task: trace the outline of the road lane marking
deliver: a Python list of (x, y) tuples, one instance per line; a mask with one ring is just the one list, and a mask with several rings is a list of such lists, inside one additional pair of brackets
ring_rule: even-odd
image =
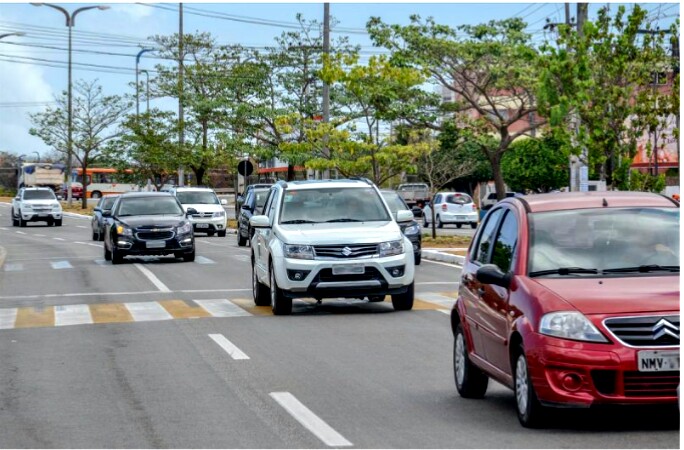
[(170, 292), (172, 291), (148, 269), (138, 262), (133, 265), (138, 268), (159, 290), (161, 292)]
[(75, 305), (59, 305), (54, 307), (55, 311), (55, 326), (63, 326), (87, 324), (93, 324), (93, 319), (88, 305), (82, 304), (77, 304)]
[(212, 260), (203, 256), (197, 256), (195, 260), (196, 263), (201, 264), (214, 264), (216, 263)]
[(168, 300), (159, 302), (174, 318), (178, 319), (189, 318), (210, 317), (210, 313), (199, 306), (190, 306), (182, 300)]
[[(0, 300), (38, 299), (49, 298), (79, 297), (100, 296), (114, 296), (137, 295), (160, 294), (165, 294), (157, 290), (152, 291), (143, 291), (121, 292), (108, 292), (104, 293), (94, 292), (87, 292), (56, 294), (45, 294), (23, 295), (0, 296)], [(219, 289), (197, 290), (185, 290), (173, 291), (169, 293), (221, 293), (244, 292), (252, 291), (246, 288), (244, 289)]]
[(231, 257), (239, 261), (250, 261), (250, 256), (246, 255), (228, 255)]
[(57, 270), (66, 269), (72, 269), (73, 267), (70, 263), (69, 261), (53, 261), (49, 264), (51, 264), (52, 268)]
[(331, 447), (346, 446), (352, 446), (353, 444), (336, 431), (316, 415), (292, 395), (288, 392), (273, 392), (268, 394), (285, 409), (290, 415), (327, 445)]
[(26, 235), (26, 233), (21, 231), (15, 231), (15, 233), (19, 234)]
[(17, 308), (11, 308), (7, 309), (0, 309), (0, 329), (10, 329), (14, 328), (16, 320), (17, 314)]
[(220, 299), (216, 300), (192, 300), (196, 303), (209, 312), (213, 317), (228, 317), (251, 316), (252, 314), (228, 300), (224, 299)]
[(433, 264), (443, 265), (448, 267), (457, 268), (462, 268), (462, 266), (460, 265), (443, 262), (439, 261), (435, 261), (424, 259), (423, 260), (423, 261), (428, 263)]
[(53, 326), (55, 317), (53, 307), (40, 308), (28, 307), (23, 307), (17, 309), (17, 315), (14, 328), (23, 328), (42, 327)]
[(21, 263), (6, 263), (3, 268), (5, 272), (15, 271), (19, 271), (23, 270), (23, 264)]
[(451, 298), (440, 294), (429, 293), (419, 294), (420, 300), (427, 302), (433, 303), (445, 307), (452, 307), (455, 302), (455, 298)]
[(209, 334), (208, 336), (215, 342), (235, 360), (240, 360), (251, 359), (237, 347), (221, 334)]
[(132, 322), (133, 318), (124, 304), (95, 304), (89, 305), (93, 320), (94, 323), (111, 323)]
[(33, 236), (38, 237), (45, 237), (45, 235), (41, 234), (36, 234)]
[(56, 237), (54, 238), (53, 239), (53, 240), (64, 241), (66, 240), (62, 238), (58, 238)]
[(136, 302), (134, 303), (125, 303), (125, 305), (135, 321), (138, 322), (164, 320), (170, 320), (174, 318), (157, 302)]
[(81, 225), (80, 225), (75, 226), (78, 228), (82, 228), (84, 229), (88, 227)]
[(441, 312), (448, 315), (451, 315), (451, 310), (443, 309), (438, 309), (437, 311)]

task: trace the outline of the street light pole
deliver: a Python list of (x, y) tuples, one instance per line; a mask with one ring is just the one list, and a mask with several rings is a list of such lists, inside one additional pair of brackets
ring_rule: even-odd
[(137, 53), (136, 60), (135, 78), (136, 88), (135, 92), (136, 100), (136, 120), (138, 119), (139, 113), (139, 82), (138, 77), (139, 71), (138, 66), (139, 68), (139, 62), (141, 57), (143, 53), (154, 51), (154, 49), (144, 48)]
[(149, 74), (148, 70), (142, 69), (144, 70), (140, 70), (140, 72), (145, 74), (146, 76), (146, 113), (149, 113), (150, 93), (149, 95)]
[[(34, 6), (47, 6), (63, 13), (65, 17), (68, 30), (68, 81), (67, 102), (68, 104), (67, 143), (67, 206), (72, 207), (72, 193), (71, 178), (73, 146), (72, 131), (73, 131), (72, 122), (72, 29), (75, 24), (75, 19), (77, 14), (84, 11), (94, 9), (105, 10), (111, 7), (102, 5), (78, 8), (70, 14), (67, 10), (57, 5), (46, 3), (30, 3)], [(87, 175), (84, 172), (83, 177)]]
[(0, 39), (7, 37), (14, 36), (23, 36), (27, 33), (21, 32), (11, 32), (13, 33), (8, 33), (0, 34)]

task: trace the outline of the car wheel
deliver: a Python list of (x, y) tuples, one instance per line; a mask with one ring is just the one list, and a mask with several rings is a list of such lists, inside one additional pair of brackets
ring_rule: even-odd
[(536, 428), (542, 426), (544, 422), (545, 409), (539, 401), (534, 390), (529, 373), (527, 361), (522, 345), (518, 350), (515, 358), (514, 381), (514, 388), (518, 417), (521, 425), (527, 428)]
[(112, 259), (112, 254), (110, 250), (107, 247), (106, 242), (103, 247), (104, 247), (104, 259), (107, 261), (111, 261)]
[(237, 237), (237, 242), (238, 246), (246, 246), (247, 239), (243, 237), (240, 230), (238, 228)]
[(195, 249), (192, 250), (192, 251), (188, 253), (184, 253), (182, 256), (183, 261), (186, 262), (191, 262), (195, 261)]
[(207, 236), (209, 237), (213, 237), (215, 233), (215, 231), (211, 230), (209, 231), (207, 231)]
[(98, 231), (99, 241), (104, 241), (104, 229)]
[(440, 216), (438, 214), (436, 218), (437, 226), (439, 229), (443, 228), (444, 224), (442, 221)]
[(423, 220), (423, 227), (426, 228), (429, 226), (429, 223), (427, 219), (427, 215), (425, 214), (424, 213)]
[(112, 248), (111, 254), (111, 258), (112, 264), (119, 264), (123, 263), (123, 259), (124, 257), (123, 253), (119, 250), (115, 248)]
[(461, 223), (457, 223), (456, 226), (457, 229), (461, 229), (462, 225)]
[(270, 293), (265, 285), (261, 283), (258, 279), (255, 265), (253, 260), (252, 262), (252, 283), (253, 297), (254, 301), (257, 306), (268, 306), (271, 300), (270, 297)]
[[(101, 192), (97, 191), (95, 191), (91, 194), (91, 198), (93, 199), (97, 199), (101, 198), (102, 195)], [(73, 198), (73, 193), (72, 196)]]
[(275, 315), (290, 315), (292, 312), (292, 299), (284, 296), (282, 290), (277, 285), (277, 284), (273, 267), (271, 264), (269, 272), (270, 274), (270, 299), (272, 310)]
[(55, 226), (62, 226), (62, 219), (58, 219), (54, 221)]
[(93, 230), (92, 233), (92, 240), (94, 241), (98, 241), (100, 240), (100, 236), (99, 233)]
[(460, 395), (465, 398), (481, 398), (485, 395), (488, 385), (488, 377), (478, 368), (471, 363), (468, 354), (464, 331), (460, 322), (457, 326), (454, 342), (454, 346), (453, 363), (455, 384)]
[(414, 300), (414, 283), (411, 283), (408, 287), (406, 292), (402, 294), (396, 294), (392, 295), (392, 302), (393, 306), (396, 311), (411, 310), (413, 306)]
[(226, 230), (222, 230), (217, 232), (218, 237), (225, 237), (226, 235)]
[(46, 222), (46, 226), (48, 226), (49, 227), (54, 225), (54, 220), (52, 219), (47, 219)]
[(16, 218), (15, 219), (15, 214), (13, 208), (11, 211), (11, 217), (12, 227), (17, 226), (18, 222)]
[(384, 301), (386, 296), (382, 295), (379, 295), (375, 296), (369, 296), (368, 298), (369, 302), (382, 302)]
[(21, 215), (21, 211), (19, 211), (19, 226), (22, 227), (26, 227), (27, 225), (27, 221), (23, 220), (22, 216)]
[(414, 255), (414, 265), (416, 265), (416, 266), (421, 264), (422, 256), (422, 254), (420, 253)]
[(478, 223), (474, 222), (470, 224), (472, 229), (476, 229), (477, 228), (477, 224)]

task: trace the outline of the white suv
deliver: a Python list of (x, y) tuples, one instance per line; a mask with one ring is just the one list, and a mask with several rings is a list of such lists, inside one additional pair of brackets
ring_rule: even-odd
[(271, 305), (274, 314), (292, 314), (292, 298), (305, 297), (322, 298), (363, 298), (368, 297), (369, 301), (383, 301), (386, 295), (391, 295), (395, 310), (411, 310), (414, 300), (414, 258), (411, 242), (403, 235), (397, 222), (413, 221), (412, 211), (398, 211), (394, 218), (377, 188), (368, 180), (325, 180), (310, 181), (279, 182), (272, 187), (261, 215), (251, 217), (250, 225), (255, 231), (252, 241), (252, 281), (254, 301), (259, 306)]
[(226, 233), (227, 220), (226, 213), (223, 207), (227, 202), (225, 199), (220, 201), (215, 193), (211, 188), (197, 187), (176, 187), (169, 189), (177, 198), (187, 213), (188, 208), (193, 208), (197, 211), (189, 217), (195, 232), (205, 232), (209, 236), (213, 236), (216, 232), (219, 237), (224, 237)]
[(25, 187), (20, 189), (16, 197), (12, 200), (11, 217), (13, 226), (18, 226), (25, 227), (28, 222), (41, 221), (45, 221), (48, 226), (54, 225), (58, 226), (62, 226), (62, 208), (54, 193), (51, 188), (29, 187)]

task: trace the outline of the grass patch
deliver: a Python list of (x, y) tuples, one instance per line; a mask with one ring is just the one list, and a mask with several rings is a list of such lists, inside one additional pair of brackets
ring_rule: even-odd
[(428, 234), (424, 234), (422, 238), (422, 246), (425, 248), (467, 248), (470, 244), (472, 238), (468, 236), (438, 236), (434, 239)]
[(67, 212), (88, 215), (93, 215), (93, 210), (95, 206), (94, 204), (88, 204), (85, 209), (82, 208), (80, 199), (77, 201), (72, 201), (72, 206), (68, 207), (66, 201), (61, 201), (62, 208), (64, 212)]
[(232, 229), (237, 229), (238, 225), (237, 224), (237, 220), (233, 219), (228, 219), (227, 222), (227, 228)]

